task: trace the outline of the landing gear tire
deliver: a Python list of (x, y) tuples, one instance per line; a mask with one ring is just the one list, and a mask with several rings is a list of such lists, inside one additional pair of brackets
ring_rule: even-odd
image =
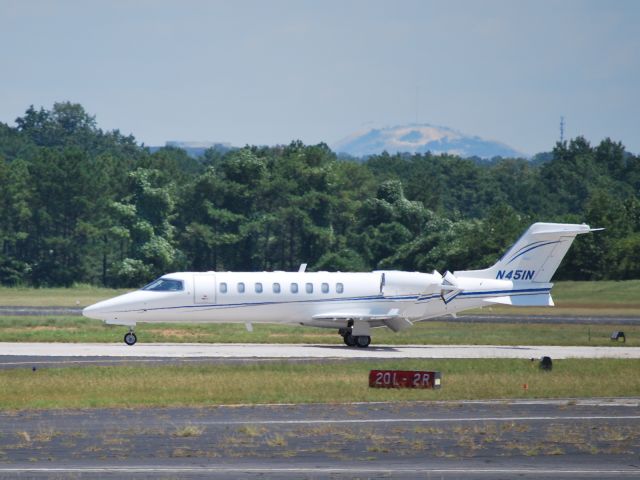
[(371, 342), (371, 337), (369, 336), (356, 336), (355, 338), (357, 347), (361, 348), (365, 348), (369, 346)]
[(137, 338), (134, 332), (128, 332), (124, 337), (124, 341), (127, 345), (131, 346), (135, 344), (137, 342)]
[(355, 337), (349, 333), (348, 333), (344, 335), (344, 342), (347, 346), (351, 347), (356, 346), (356, 338), (358, 337)]

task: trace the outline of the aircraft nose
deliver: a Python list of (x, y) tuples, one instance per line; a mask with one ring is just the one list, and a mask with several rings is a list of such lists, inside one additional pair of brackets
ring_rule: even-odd
[(118, 319), (123, 320), (125, 317), (136, 316), (139, 310), (143, 309), (140, 292), (132, 292), (120, 296), (98, 302), (83, 309), (82, 314), (88, 318), (106, 321), (110, 322)]
[(93, 319), (102, 320), (104, 319), (104, 311), (101, 307), (100, 303), (98, 303), (85, 307), (82, 311), (82, 316)]

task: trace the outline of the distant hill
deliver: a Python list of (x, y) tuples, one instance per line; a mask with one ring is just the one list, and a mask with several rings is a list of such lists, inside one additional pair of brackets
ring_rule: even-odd
[(451, 128), (426, 124), (410, 124), (392, 127), (367, 129), (355, 133), (330, 146), (335, 152), (347, 154), (356, 157), (363, 157), (381, 153), (385, 150), (389, 153), (425, 153), (429, 151), (435, 154), (446, 153), (467, 157), (493, 158), (497, 156), (504, 157), (526, 157), (526, 155), (502, 143), (464, 134)]
[[(173, 147), (182, 149), (186, 151), (188, 155), (194, 158), (198, 158), (203, 156), (206, 150), (212, 148), (217, 151), (224, 153), (234, 148), (231, 144), (223, 142), (187, 141), (166, 141), (165, 147)], [(152, 153), (164, 147), (154, 146), (148, 147)]]

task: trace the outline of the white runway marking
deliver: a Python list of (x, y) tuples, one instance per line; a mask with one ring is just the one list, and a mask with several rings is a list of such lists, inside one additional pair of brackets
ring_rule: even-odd
[(123, 344), (88, 343), (0, 343), (0, 356), (76, 357), (125, 357), (148, 358), (196, 358), (203, 357), (226, 358), (285, 358), (388, 359), (413, 358), (418, 359), (453, 358), (516, 358), (525, 359), (549, 356), (554, 359), (579, 358), (609, 358), (636, 359), (640, 358), (640, 347), (534, 346), (415, 345), (387, 346), (375, 346), (363, 349), (346, 347), (341, 345), (268, 344), (137, 344), (131, 347)]

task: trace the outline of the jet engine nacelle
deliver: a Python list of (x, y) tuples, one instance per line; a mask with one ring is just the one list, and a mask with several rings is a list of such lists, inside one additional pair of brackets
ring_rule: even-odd
[(381, 293), (386, 297), (408, 295), (420, 295), (430, 293), (439, 292), (442, 278), (440, 275), (415, 272), (391, 271), (381, 271)]

